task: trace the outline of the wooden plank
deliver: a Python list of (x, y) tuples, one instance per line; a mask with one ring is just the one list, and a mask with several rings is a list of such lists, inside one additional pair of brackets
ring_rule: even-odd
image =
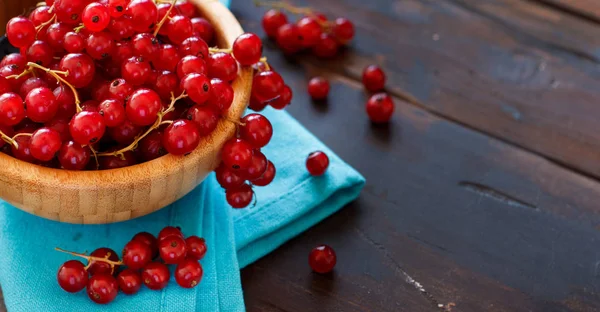
[[(441, 117), (449, 119), (532, 151), (565, 165), (598, 177), (600, 173), (600, 134), (597, 130), (597, 118), (600, 114), (598, 79), (600, 75), (600, 29), (596, 24), (533, 2), (518, 0), (460, 0), (431, 0), (375, 1), (348, 0), (344, 1), (305, 1), (333, 16), (345, 15), (355, 22), (358, 35), (349, 51), (336, 59), (325, 61), (301, 57), (299, 62), (309, 62), (355, 79), (359, 79), (365, 64), (382, 62), (389, 76), (389, 91)], [(258, 21), (264, 11), (247, 4), (243, 9), (243, 18), (253, 25), (249, 29), (261, 32)]]
[(600, 3), (595, 0), (534, 0), (546, 4), (561, 10), (564, 10), (577, 16), (583, 17), (600, 23)]

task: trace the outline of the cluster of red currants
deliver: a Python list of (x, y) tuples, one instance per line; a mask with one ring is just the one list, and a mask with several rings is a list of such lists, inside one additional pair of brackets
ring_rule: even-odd
[[(274, 39), (281, 50), (286, 54), (293, 54), (305, 50), (309, 50), (318, 57), (323, 58), (330, 58), (336, 56), (341, 46), (345, 45), (353, 39), (355, 32), (353, 23), (349, 20), (345, 18), (339, 17), (330, 22), (325, 15), (308, 8), (304, 8), (296, 7), (287, 3), (278, 1), (270, 2), (254, 1), (257, 6), (267, 6), (272, 8), (263, 15), (262, 21), (262, 25), (265, 32), (269, 37)], [(287, 15), (282, 11), (287, 11), (293, 14), (299, 14), (304, 16), (294, 23), (289, 21)]]
[[(114, 300), (119, 290), (128, 295), (136, 294), (143, 284), (151, 290), (160, 290), (166, 287), (170, 279), (170, 272), (167, 265), (176, 265), (174, 272), (175, 279), (178, 285), (185, 288), (192, 288), (198, 285), (203, 275), (203, 270), (201, 265), (198, 261), (202, 259), (207, 251), (205, 240), (196, 236), (190, 236), (185, 239), (179, 228), (168, 226), (161, 230), (157, 238), (147, 232), (138, 233), (124, 247), (121, 258), (110, 248), (98, 248), (89, 255), (75, 253), (57, 248), (57, 250), (87, 259), (87, 266), (76, 260), (71, 260), (66, 262), (59, 268), (57, 276), (58, 284), (66, 291), (72, 293), (78, 292), (86, 288), (89, 298), (93, 301), (100, 304), (106, 304)], [(128, 266), (124, 269), (116, 270), (120, 266)]]
[[(252, 91), (253, 108), (259, 110), (268, 105), (281, 109), (290, 103), (292, 94), (280, 75), (270, 69), (262, 53), (262, 42), (258, 36), (247, 32), (239, 36), (231, 49), (209, 48), (215, 40), (215, 30), (209, 21), (199, 16), (195, 6), (188, 1), (118, 0), (47, 0), (45, 5), (40, 5), (26, 17), (14, 17), (7, 23), (7, 38), (20, 52), (5, 56), (0, 65), (0, 149), (18, 159), (48, 167), (75, 170), (116, 169), (155, 159), (166, 154), (187, 155), (199, 145), (202, 138), (210, 135), (222, 119), (242, 125), (239, 136), (226, 144), (223, 152), (224, 168), (257, 185), (265, 185), (272, 181), (275, 171), (274, 166), (259, 151), (267, 144), (273, 132), (269, 122), (263, 115), (248, 116), (241, 122), (228, 118), (227, 113), (234, 99), (234, 90), (230, 84), (238, 76), (238, 66), (253, 66), (256, 70)], [(240, 193), (252, 194), (250, 185), (234, 183), (226, 188), (237, 208), (250, 201), (238, 198)]]

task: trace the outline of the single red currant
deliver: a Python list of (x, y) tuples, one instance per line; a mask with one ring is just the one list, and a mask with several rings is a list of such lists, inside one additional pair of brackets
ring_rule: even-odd
[(120, 78), (113, 80), (110, 84), (108, 92), (110, 98), (122, 101), (124, 101), (130, 97), (133, 92), (133, 88), (125, 79)]
[(167, 152), (162, 145), (162, 131), (153, 131), (145, 137), (139, 142), (139, 146), (138, 151), (141, 155), (141, 156), (145, 161), (149, 161), (158, 158), (167, 154)]
[(174, 273), (176, 282), (183, 288), (192, 288), (198, 285), (203, 275), (203, 271), (202, 267), (198, 261), (193, 259), (186, 259), (178, 263)]
[(192, 36), (187, 38), (183, 41), (179, 47), (179, 54), (182, 56), (186, 56), (191, 55), (196, 56), (204, 60), (208, 59), (209, 55), (209, 48), (206, 42), (198, 36)]
[(91, 156), (91, 152), (89, 147), (85, 147), (73, 141), (66, 141), (61, 147), (58, 154), (58, 159), (63, 169), (68, 170), (82, 170), (86, 167), (89, 162)]
[[(57, 51), (62, 52), (64, 45), (64, 40), (66, 33), (72, 31), (72, 26), (65, 23), (59, 23), (55, 23), (49, 26), (46, 32), (46, 37), (45, 39), (52, 48)], [(39, 40), (39, 35), (38, 38)]]
[(6, 28), (6, 32), (9, 42), (14, 46), (18, 48), (24, 48), (28, 46), (34, 42), (36, 37), (36, 31), (34, 23), (30, 20), (26, 18), (22, 17), (14, 17), (7, 22)]
[(61, 147), (61, 137), (59, 133), (55, 130), (43, 127), (35, 131), (32, 135), (30, 139), (30, 152), (32, 156), (39, 160), (44, 161), (48, 161), (52, 160)]
[(183, 239), (184, 238), (183, 233), (182, 233), (180, 228), (179, 227), (167, 226), (161, 230), (158, 235), (158, 241), (160, 241), (172, 235), (180, 237)]
[(223, 161), (227, 167), (236, 170), (244, 170), (248, 168), (251, 164), (252, 160), (252, 145), (245, 141), (241, 139), (236, 138), (232, 138), (223, 145), (222, 151), (222, 155)]
[[(124, 15), (117, 18), (112, 18), (108, 27), (107, 28), (108, 32), (112, 35), (115, 40), (126, 40), (131, 37), (135, 34), (134, 26), (134, 22), (132, 17), (128, 15)], [(120, 55), (117, 51), (113, 57), (121, 60), (133, 56), (133, 54)], [(124, 43), (130, 43), (128, 40)], [(117, 47), (119, 44), (117, 42)]]
[(158, 257), (158, 242), (157, 238), (152, 235), (151, 233), (145, 232), (140, 232), (133, 236), (132, 241), (139, 241), (147, 245), (151, 250), (152, 255), (152, 259), (156, 258), (157, 255)]
[(142, 132), (144, 128), (139, 126), (134, 125), (131, 121), (127, 120), (120, 125), (116, 127), (110, 128), (108, 129), (110, 137), (118, 143), (123, 145), (127, 145), (133, 142), (138, 135)]
[(171, 93), (176, 95), (181, 94), (180, 85), (180, 80), (176, 74), (165, 70), (158, 74), (155, 80), (152, 85), (152, 87), (162, 99), (166, 101), (171, 99)]
[(83, 111), (74, 115), (69, 124), (70, 133), (74, 141), (82, 145), (87, 145), (92, 144), (101, 139), (104, 134), (106, 125), (105, 125), (103, 117), (97, 112), (91, 112)]
[(208, 70), (206, 62), (197, 56), (190, 55), (182, 58), (178, 63), (176, 67), (176, 71), (179, 78), (182, 79), (186, 76), (193, 73), (206, 74)]
[(28, 93), (25, 99), (25, 102), (27, 113), (28, 118), (35, 122), (39, 122), (41, 123), (49, 121), (54, 118), (58, 110), (58, 103), (56, 102), (56, 98), (53, 93), (49, 88), (44, 87), (40, 87), (32, 90)]
[(199, 144), (200, 140), (200, 136), (198, 128), (193, 121), (183, 119), (176, 120), (165, 129), (163, 136), (163, 146), (170, 154), (177, 155), (186, 155), (192, 152)]
[(327, 155), (323, 152), (319, 151), (315, 151), (309, 155), (306, 161), (306, 165), (307, 169), (311, 175), (315, 176), (319, 176), (324, 174), (327, 169), (329, 165), (329, 159)]
[(69, 53), (78, 53), (82, 52), (85, 48), (85, 39), (83, 35), (79, 33), (70, 31), (72, 32), (67, 32), (64, 37), (63, 46), (64, 49)]
[(132, 240), (126, 244), (122, 252), (122, 260), (125, 265), (134, 270), (137, 270), (142, 268), (149, 263), (152, 259), (152, 251), (148, 245), (138, 240)]
[(156, 59), (159, 53), (160, 44), (156, 38), (152, 34), (148, 33), (141, 33), (134, 36), (132, 40), (133, 47), (135, 55), (143, 58), (147, 60), (152, 60)]
[(244, 140), (251, 145), (254, 149), (259, 149), (267, 145), (271, 139), (273, 134), (273, 130), (272, 125), (268, 119), (262, 115), (254, 113), (246, 116), (241, 120), (242, 125), (239, 129), (240, 138)]
[(319, 40), (312, 50), (315, 55), (320, 58), (331, 58), (335, 56), (338, 52), (339, 46), (338, 42), (330, 35), (326, 33), (322, 33)]
[(288, 23), (288, 19), (286, 15), (282, 12), (278, 10), (272, 9), (264, 14), (262, 18), (262, 26), (265, 32), (269, 37), (274, 38), (276, 37), (278, 29), (282, 26)]
[(266, 172), (268, 165), (268, 161), (266, 157), (263, 153), (258, 150), (254, 150), (251, 164), (246, 170), (245, 174), (243, 175), (246, 179), (251, 181), (259, 178)]
[(159, 249), (159, 253), (162, 260), (167, 264), (174, 264), (178, 263), (184, 259), (187, 252), (187, 248), (184, 239), (180, 237), (175, 235), (171, 235), (159, 241), (158, 245)]
[(90, 31), (94, 32), (98, 32), (102, 31), (109, 25), (110, 21), (110, 13), (108, 7), (98, 2), (93, 2), (88, 4), (83, 11), (82, 18), (83, 25)]
[(69, 74), (64, 78), (76, 88), (82, 88), (86, 86), (93, 80), (95, 73), (95, 64), (92, 58), (86, 54), (76, 53), (71, 53), (64, 56), (61, 60), (59, 66), (61, 71), (67, 71)]
[[(93, 276), (95, 275), (102, 274), (113, 275), (115, 272), (115, 266), (108, 263), (107, 262), (91, 260), (90, 265), (88, 268), (88, 272)], [(105, 259), (107, 259), (111, 261), (118, 262), (119, 260), (118, 254), (113, 250), (109, 248), (104, 247), (94, 250), (89, 256)]]
[(384, 123), (388, 122), (391, 118), (394, 112), (394, 103), (391, 97), (385, 93), (379, 93), (370, 97), (366, 105), (366, 110), (369, 117), (372, 122), (377, 123)]
[(12, 126), (16, 125), (22, 121), (25, 117), (25, 111), (22, 98), (18, 95), (14, 93), (5, 93), (0, 96), (0, 125), (8, 126)]
[(105, 125), (108, 127), (115, 127), (123, 123), (126, 119), (125, 108), (123, 104), (120, 100), (113, 99), (109, 99), (103, 101), (98, 108), (98, 112), (104, 117)]
[(274, 100), (279, 96), (285, 85), (282, 77), (274, 71), (270, 70), (268, 71), (264, 71), (254, 76), (252, 88), (252, 95), (256, 97), (261, 102)]
[(46, 67), (50, 65), (53, 60), (54, 52), (51, 46), (47, 42), (38, 40), (28, 47), (26, 53), (28, 61)]
[(214, 107), (210, 106), (196, 105), (189, 109), (187, 115), (187, 119), (193, 121), (197, 127), (200, 136), (202, 137), (207, 136), (213, 132), (216, 128), (220, 119), (218, 111)]
[(383, 71), (379, 66), (375, 65), (368, 65), (364, 70), (362, 76), (362, 80), (363, 84), (368, 91), (373, 92), (381, 91), (384, 87), (386, 79), (385, 73)]
[[(31, 155), (30, 146), (30, 141), (29, 137), (25, 136), (20, 136), (14, 139), (17, 142), (18, 146), (16, 149), (14, 145), (11, 145), (11, 152), (14, 157), (20, 160), (28, 162), (33, 163), (37, 162), (35, 158)], [(30, 131), (29, 129), (23, 129), (18, 132), (24, 133), (25, 130)]]
[(110, 16), (114, 18), (117, 18), (122, 16), (126, 13), (127, 5), (129, 4), (130, 0), (107, 0), (107, 5), (109, 9)]
[(80, 23), (81, 19), (81, 15), (86, 5), (91, 1), (71, 0), (55, 0), (53, 6), (59, 21), (66, 23), (70, 25), (75, 25)]
[(192, 17), (196, 15), (197, 15), (196, 8), (193, 3), (190, 2), (186, 0), (182, 1), (177, 1), (177, 2), (174, 9), (181, 14), (187, 17)]
[(58, 271), (57, 278), (59, 284), (61, 288), (68, 292), (73, 293), (78, 292), (85, 288), (88, 282), (89, 277), (84, 265), (80, 261), (74, 260), (70, 260), (61, 265)]
[(158, 18), (158, 9), (153, 0), (133, 0), (127, 5), (127, 10), (128, 14), (132, 16), (133, 20), (133, 26), (136, 32), (147, 32), (154, 28)]
[(336, 264), (336, 255), (334, 250), (330, 247), (326, 245), (321, 245), (316, 247), (310, 252), (309, 257), (309, 264), (312, 269), (316, 272), (322, 274), (328, 273), (332, 271)]
[(117, 282), (120, 290), (127, 295), (131, 295), (137, 293), (140, 289), (142, 285), (142, 279), (140, 274), (135, 270), (128, 268), (119, 273), (117, 277)]
[(59, 106), (57, 114), (62, 117), (69, 117), (75, 114), (76, 108), (74, 95), (71, 89), (65, 85), (61, 85), (54, 89), (53, 93)]
[(149, 289), (154, 290), (160, 290), (166, 287), (169, 281), (170, 277), (170, 273), (168, 268), (165, 264), (157, 262), (151, 262), (144, 267), (142, 271), (142, 278), (143, 282)]
[(293, 54), (297, 52), (304, 46), (304, 39), (300, 31), (299, 27), (294, 24), (289, 23), (282, 26), (278, 29), (276, 37), (276, 41), (281, 50), (286, 54)]
[(63, 142), (71, 140), (71, 135), (70, 137), (68, 122), (69, 124), (69, 119), (59, 116), (57, 117), (56, 117), (52, 120), (44, 124), (47, 128), (52, 129), (58, 132)]
[(0, 67), (3, 67), (9, 65), (17, 65), (18, 68), (25, 68), (26, 66), (27, 60), (25, 56), (18, 53), (12, 53), (5, 56), (0, 63)]
[(142, 85), (147, 82), (150, 75), (151, 69), (151, 64), (141, 57), (132, 57), (123, 62), (121, 69), (121, 73), (124, 79), (130, 84), (134, 86), (138, 86)]
[(299, 32), (302, 37), (302, 42), (303, 48), (310, 48), (316, 45), (323, 31), (321, 26), (315, 18), (306, 16), (298, 20), (296, 24)]
[(211, 85), (210, 90), (210, 95), (207, 101), (208, 105), (218, 109), (222, 112), (224, 112), (228, 110), (233, 102), (234, 96), (234, 91), (232, 87), (229, 83), (217, 78), (213, 78), (210, 82)]
[(169, 20), (166, 26), (168, 31), (167, 35), (170, 41), (174, 44), (179, 45), (186, 39), (193, 35), (193, 29), (191, 21), (188, 17), (181, 15), (176, 15)]
[(19, 94), (21, 98), (25, 98), (30, 91), (36, 88), (43, 87), (48, 87), (48, 83), (41, 78), (37, 77), (31, 77), (24, 81), (20, 88), (19, 93)]
[(291, 102), (293, 95), (292, 89), (287, 85), (284, 85), (284, 87), (281, 92), (279, 96), (279, 97), (272, 101), (268, 101), (272, 108), (279, 109), (283, 109), (288, 106)]
[[(244, 182), (246, 180), (225, 165), (221, 164), (215, 171), (216, 175), (216, 179), (221, 186), (226, 189), (235, 188), (241, 186)], [(243, 174), (241, 171), (238, 173)]]
[(353, 23), (345, 18), (337, 18), (334, 23), (333, 29), (332, 31), (333, 35), (340, 43), (344, 44), (352, 40), (355, 32)]
[(89, 35), (86, 40), (86, 47), (85, 49), (88, 55), (97, 60), (101, 60), (106, 59), (113, 55), (115, 47), (114, 41), (111, 35), (107, 32), (97, 32)]
[(314, 77), (309, 81), (308, 86), (308, 92), (313, 100), (322, 100), (326, 99), (330, 90), (330, 86), (329, 81), (322, 77)]
[(268, 161), (268, 165), (266, 170), (260, 178), (251, 181), (254, 186), (266, 186), (270, 184), (274, 179), (276, 174), (276, 169), (274, 165), (271, 161)]
[(152, 124), (155, 122), (162, 107), (160, 96), (154, 91), (150, 89), (142, 88), (133, 92), (126, 105), (126, 113), (127, 117), (134, 125), (143, 126), (147, 126)]
[(88, 282), (87, 289), (87, 293), (90, 299), (96, 303), (101, 304), (107, 304), (113, 301), (117, 295), (118, 291), (118, 285), (116, 279), (111, 275), (103, 274), (99, 274), (91, 277)]
[[(168, 44), (162, 44), (159, 48), (157, 56), (157, 61), (153, 62), (154, 67), (158, 70), (167, 70), (172, 72), (176, 72), (177, 66), (181, 59), (178, 50), (175, 46)], [(203, 63), (204, 69), (206, 67)]]
[(209, 79), (206, 75), (194, 73), (190, 73), (181, 80), (180, 88), (186, 92), (191, 100), (197, 104), (204, 104), (209, 98), (211, 94), (211, 84)]
[(238, 66), (237, 68), (237, 63), (233, 57), (227, 53), (220, 52), (216, 53), (211, 53), (207, 63), (208, 67), (208, 74), (210, 78), (217, 78), (221, 79), (225, 81), (233, 81), (237, 76)]
[(245, 66), (249, 66), (259, 62), (262, 55), (262, 42), (260, 38), (255, 34), (251, 33), (245, 33), (236, 38), (233, 44), (232, 51), (234, 57), (241, 65)]
[(234, 188), (226, 189), (226, 197), (227, 201), (233, 208), (240, 209), (249, 206), (252, 201), (253, 195), (252, 187), (247, 184), (242, 184), (241, 186)]
[(202, 38), (205, 42), (209, 44), (213, 41), (214, 37), (214, 29), (211, 23), (209, 22), (205, 19), (201, 17), (195, 17), (191, 19), (191, 20), (194, 33)]
[(206, 243), (204, 239), (197, 236), (190, 236), (185, 239), (187, 250), (187, 258), (189, 258), (197, 261), (202, 259), (205, 255), (207, 251)]

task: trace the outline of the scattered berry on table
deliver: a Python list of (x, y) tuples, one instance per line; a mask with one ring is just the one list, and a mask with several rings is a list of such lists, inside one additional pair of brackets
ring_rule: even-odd
[(366, 104), (366, 111), (371, 121), (375, 123), (384, 123), (388, 122), (391, 118), (393, 114), (395, 109), (393, 100), (388, 94), (384, 93), (377, 93), (370, 97)]
[(330, 90), (330, 86), (329, 81), (322, 77), (314, 77), (309, 81), (308, 86), (308, 92), (313, 100), (323, 100), (327, 98)]
[(313, 271), (323, 274), (331, 272), (335, 266), (337, 261), (335, 251), (329, 246), (325, 245), (321, 245), (316, 247), (310, 252), (309, 257), (309, 264)]
[(366, 89), (371, 92), (375, 92), (383, 90), (385, 85), (386, 77), (385, 73), (379, 66), (375, 65), (368, 65), (364, 70), (362, 76), (362, 82)]

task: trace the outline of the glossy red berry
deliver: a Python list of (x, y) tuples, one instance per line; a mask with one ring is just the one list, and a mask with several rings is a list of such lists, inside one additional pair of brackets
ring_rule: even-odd
[(332, 31), (333, 35), (340, 43), (344, 44), (352, 40), (355, 32), (353, 23), (349, 20), (345, 18), (337, 18), (334, 23)]
[(73, 141), (69, 141), (62, 144), (58, 154), (58, 159), (62, 168), (66, 170), (82, 170), (86, 167), (89, 162), (91, 156), (91, 152), (89, 147), (85, 147)]
[(282, 26), (288, 22), (287, 16), (282, 12), (278, 10), (271, 9), (264, 14), (262, 18), (262, 26), (267, 36), (274, 38), (277, 34), (277, 30)]
[(184, 239), (180, 237), (175, 235), (171, 235), (159, 241), (158, 245), (159, 249), (159, 254), (162, 260), (167, 264), (175, 264), (181, 262), (185, 257), (187, 252), (187, 248)]
[[(136, 165), (137, 161), (135, 153), (132, 151), (126, 151), (120, 156), (105, 156), (99, 158), (99, 168), (103, 170), (114, 169), (126, 167)], [(105, 152), (113, 152), (119, 149), (118, 147), (114, 147), (109, 149)]]
[(243, 184), (235, 188), (226, 189), (226, 197), (227, 201), (233, 208), (240, 209), (249, 206), (252, 201), (253, 195), (252, 187), (247, 184)]
[(162, 107), (160, 96), (153, 90), (145, 88), (141, 88), (133, 92), (126, 105), (126, 113), (127, 119), (131, 121), (134, 125), (143, 126), (147, 126), (152, 124), (155, 122)]
[(193, 3), (190, 2), (186, 0), (184, 1), (179, 1), (175, 4), (175, 8), (174, 9), (178, 11), (181, 14), (188, 17), (192, 17), (195, 15), (197, 15), (196, 8)]
[(106, 59), (113, 55), (115, 47), (115, 44), (112, 36), (107, 32), (97, 32), (89, 35), (86, 40), (86, 53), (96, 60), (101, 60)]
[(318, 57), (323, 58), (330, 58), (334, 57), (337, 53), (339, 49), (339, 43), (330, 35), (326, 33), (322, 33), (319, 39), (315, 45), (312, 50), (314, 54)]
[(86, 287), (89, 278), (88, 273), (85, 269), (84, 264), (79, 261), (75, 260), (70, 260), (61, 265), (58, 271), (57, 278), (59, 284), (61, 288), (68, 292), (73, 293), (81, 291), (82, 289)]
[(13, 53), (6, 55), (0, 62), (0, 67), (3, 67), (9, 65), (17, 65), (18, 68), (25, 68), (26, 66), (27, 60), (25, 56), (20, 54), (21, 53)]
[[(134, 22), (131, 16), (127, 15), (122, 16), (117, 18), (112, 18), (106, 30), (112, 35), (115, 40), (126, 40), (131, 37), (135, 34), (134, 26)], [(116, 51), (112, 58), (122, 60), (127, 58), (133, 56), (133, 54), (123, 54), (118, 51)], [(125, 46), (128, 46), (129, 41), (125, 41)], [(119, 43), (116, 43), (117, 49), (119, 51)], [(122, 44), (124, 42), (119, 42)]]
[(268, 101), (270, 106), (276, 109), (283, 109), (292, 103), (291, 102), (291, 101), (293, 97), (293, 93), (291, 88), (287, 85), (284, 85), (284, 87), (281, 91), (279, 97), (272, 101)]
[[(11, 151), (13, 156), (18, 159), (24, 161), (32, 163), (36, 162), (36, 159), (31, 155), (30, 148), (30, 141), (29, 137), (25, 136), (20, 136), (14, 139), (18, 143), (18, 148), (11, 144)], [(19, 133), (23, 133), (24, 130), (20, 130)]]
[(170, 41), (174, 44), (178, 45), (182, 43), (186, 39), (193, 35), (193, 30), (192, 23), (189, 17), (181, 15), (176, 15), (169, 20), (166, 26), (168, 31), (167, 35)]
[(82, 18), (83, 25), (90, 31), (95, 32), (99, 32), (105, 29), (109, 25), (110, 21), (110, 13), (108, 7), (98, 2), (93, 2), (88, 4), (83, 11)]
[(370, 97), (366, 105), (366, 110), (369, 117), (372, 122), (377, 123), (384, 123), (388, 122), (391, 118), (394, 112), (395, 107), (393, 101), (391, 97), (385, 93), (379, 93)]
[(243, 170), (247, 169), (250, 165), (252, 160), (252, 145), (245, 141), (241, 139), (236, 138), (232, 138), (223, 145), (222, 152), (222, 159), (224, 164), (229, 168), (236, 170)]
[(368, 91), (373, 92), (381, 91), (384, 87), (386, 79), (386, 76), (383, 70), (379, 66), (375, 65), (368, 65), (364, 70), (362, 76), (362, 80), (363, 84)]
[(5, 93), (0, 96), (0, 125), (8, 126), (12, 126), (16, 125), (22, 121), (25, 117), (25, 110), (23, 104), (23, 99), (18, 95), (14, 93)]
[(302, 38), (302, 44), (303, 48), (310, 48), (316, 45), (323, 31), (321, 26), (315, 18), (306, 16), (297, 21), (296, 25), (300, 34)]
[(211, 88), (210, 95), (206, 103), (222, 112), (224, 112), (228, 110), (233, 102), (234, 96), (234, 91), (232, 87), (229, 83), (217, 78), (210, 79)]
[(54, 10), (56, 14), (59, 21), (66, 23), (70, 25), (75, 25), (81, 22), (81, 14), (86, 5), (90, 2), (89, 1), (77, 0), (54, 0)]
[(154, 290), (160, 290), (166, 287), (169, 281), (170, 277), (170, 273), (168, 268), (165, 264), (157, 262), (151, 262), (144, 267), (142, 271), (142, 281), (149, 289)]
[(158, 257), (158, 242), (157, 238), (152, 235), (151, 233), (145, 232), (141, 232), (137, 234), (130, 240), (135, 241), (139, 241), (143, 243), (149, 247), (151, 251), (152, 255), (152, 259), (156, 258), (157, 255)]
[(123, 16), (126, 12), (127, 6), (130, 1), (131, 0), (107, 0), (107, 5), (109, 9), (109, 13), (111, 17), (116, 18)]
[(307, 169), (311, 175), (315, 176), (319, 176), (324, 174), (327, 169), (329, 165), (329, 159), (327, 155), (323, 152), (319, 151), (315, 151), (309, 155), (306, 161), (306, 165)]
[(329, 81), (322, 77), (314, 77), (309, 81), (308, 86), (308, 92), (313, 100), (322, 100), (326, 99), (330, 90), (330, 86)]
[(213, 41), (214, 35), (214, 29), (212, 25), (212, 24), (205, 19), (201, 17), (195, 17), (191, 19), (191, 20), (194, 33), (202, 38), (205, 42), (209, 44)]
[(274, 179), (276, 174), (276, 169), (274, 165), (271, 161), (268, 161), (267, 169), (265, 171), (261, 177), (257, 179), (251, 180), (251, 183), (255, 186), (266, 186), (270, 184)]
[(190, 55), (182, 58), (178, 63), (176, 67), (176, 71), (179, 78), (183, 79), (188, 75), (193, 73), (202, 74), (206, 74), (208, 71), (206, 62), (197, 56)]
[(191, 36), (186, 39), (180, 44), (179, 49), (179, 55), (184, 56), (191, 55), (196, 56), (204, 60), (207, 60), (209, 56), (209, 48), (207, 44), (203, 39), (198, 36)]
[(280, 48), (285, 54), (293, 54), (297, 52), (305, 45), (302, 35), (298, 26), (294, 24), (289, 23), (280, 27), (277, 32), (276, 39), (277, 44)]
[[(39, 25), (48, 21), (54, 16), (49, 12), (50, 8), (49, 6), (38, 6), (30, 13), (29, 18), (33, 23), (35, 26), (39, 26)], [(39, 35), (38, 33), (38, 37), (39, 39)]]
[(228, 168), (226, 165), (222, 164), (215, 170), (217, 182), (224, 188), (227, 189), (235, 188), (240, 186), (244, 183), (245, 179), (241, 177), (242, 172), (237, 173), (232, 169)]
[(48, 84), (42, 79), (38, 77), (31, 77), (24, 81), (20, 88), (19, 93), (19, 94), (21, 98), (25, 98), (30, 91), (36, 88), (43, 87), (48, 87)]
[(218, 78), (225, 81), (233, 81), (237, 77), (237, 73), (238, 69), (237, 63), (233, 57), (228, 53), (219, 52), (215, 53), (211, 53), (207, 63), (208, 67), (208, 74), (210, 78)]
[(98, 107), (98, 111), (104, 118), (105, 123), (106, 127), (115, 127), (123, 123), (126, 119), (125, 108), (122, 101), (114, 99), (107, 99), (102, 102)]
[(131, 121), (127, 120), (124, 123), (116, 127), (110, 128), (108, 129), (110, 137), (118, 143), (125, 145), (132, 143), (137, 136), (143, 131), (144, 127), (134, 125)]
[(70, 73), (64, 78), (76, 88), (82, 88), (86, 86), (93, 80), (95, 73), (95, 64), (92, 58), (86, 54), (76, 53), (71, 53), (64, 56), (61, 60), (59, 66), (61, 71), (67, 71)]
[(264, 116), (259, 114), (254, 113), (246, 116), (241, 120), (242, 126), (239, 127), (240, 138), (244, 140), (254, 148), (259, 149), (267, 145), (271, 139), (273, 134), (273, 129), (271, 124), (269, 120)]
[(198, 130), (200, 136), (202, 137), (210, 135), (216, 128), (220, 119), (219, 114), (215, 107), (209, 106), (200, 105), (196, 105), (189, 109), (186, 118), (194, 122)]
[[(72, 26), (65, 23), (58, 22), (53, 24), (49, 26), (47, 30), (45, 39), (48, 43), (54, 50), (62, 52), (64, 44), (64, 40), (66, 33), (72, 31)], [(39, 35), (38, 38), (39, 40)]]
[(161, 230), (158, 235), (158, 241), (164, 240), (166, 238), (173, 235), (176, 236), (177, 236), (183, 239), (184, 237), (179, 227), (167, 226)]
[(121, 73), (123, 77), (127, 82), (133, 86), (138, 86), (142, 85), (148, 81), (150, 75), (151, 69), (151, 64), (141, 57), (131, 57), (123, 62), (121, 66)]
[(267, 101), (271, 101), (275, 99), (279, 96), (285, 85), (283, 79), (277, 72), (270, 70), (264, 71), (254, 76), (252, 88), (252, 95), (257, 99), (262, 102)]
[(22, 17), (14, 17), (7, 22), (6, 28), (6, 32), (9, 42), (14, 46), (18, 48), (23, 48), (28, 46), (34, 42), (36, 35), (36, 31), (34, 23), (30, 20), (26, 18)]
[(120, 290), (127, 295), (131, 295), (137, 293), (140, 289), (142, 285), (142, 279), (140, 274), (135, 270), (129, 268), (120, 272), (117, 277), (117, 282)]
[(112, 81), (110, 84), (108, 92), (110, 98), (118, 100), (124, 101), (130, 97), (133, 92), (133, 87), (124, 79), (120, 78)]
[(69, 119), (63, 117), (57, 116), (59, 117), (56, 117), (52, 120), (44, 124), (46, 127), (52, 129), (56, 131), (60, 134), (61, 140), (61, 141), (65, 142), (71, 140), (71, 135), (70, 137), (68, 122), (69, 124)]
[(96, 303), (101, 304), (107, 304), (113, 301), (117, 295), (118, 291), (118, 285), (116, 279), (112, 275), (104, 274), (99, 274), (91, 277), (88, 282), (87, 289), (87, 293), (90, 299)]
[(43, 127), (35, 131), (31, 136), (29, 146), (31, 155), (37, 159), (43, 161), (48, 161), (52, 160), (61, 147), (61, 137), (59, 133), (55, 130)]
[(105, 125), (103, 117), (98, 112), (92, 112), (82, 111), (73, 116), (69, 124), (70, 133), (74, 141), (82, 145), (87, 145), (95, 143), (104, 135), (105, 129)]
[[(102, 274), (111, 275), (115, 274), (115, 266), (103, 261), (98, 261), (92, 260), (88, 269), (89, 274), (93, 276), (94, 275)], [(109, 248), (104, 247), (94, 250), (89, 256), (105, 259), (107, 259), (111, 261), (118, 262), (119, 258), (118, 254), (113, 250)]]
[(136, 270), (143, 268), (146, 265), (152, 260), (152, 251), (150, 247), (142, 241), (136, 240), (132, 240), (126, 244), (122, 252), (122, 260), (125, 265), (130, 268)]
[(175, 270), (174, 274), (177, 284), (184, 288), (192, 288), (198, 285), (203, 275), (203, 271), (202, 267), (198, 261), (193, 259), (186, 259), (180, 262), (179, 262)]
[(206, 243), (204, 239), (197, 236), (190, 236), (185, 239), (187, 249), (187, 253), (186, 257), (197, 261), (202, 259), (205, 255), (207, 251)]
[(147, 32), (153, 29), (157, 22), (158, 16), (158, 10), (156, 4), (151, 0), (133, 0), (127, 5), (127, 10), (128, 14), (132, 16), (134, 29), (138, 32)]
[(78, 53), (82, 52), (85, 48), (85, 40), (84, 36), (79, 33), (75, 32), (69, 32), (65, 34), (63, 44), (63, 48), (69, 53)]
[(245, 174), (243, 175), (246, 179), (251, 181), (259, 178), (266, 172), (268, 165), (268, 161), (266, 157), (263, 153), (258, 150), (254, 150), (251, 164), (246, 170)]
[[(177, 66), (180, 61), (181, 57), (177, 48), (170, 44), (162, 44), (159, 48), (157, 56), (157, 61), (153, 63), (154, 67), (159, 70), (167, 70), (172, 72), (176, 72)], [(206, 67), (203, 62), (204, 68)]]
[(49, 66), (53, 60), (54, 52), (52, 48), (48, 43), (44, 41), (37, 40), (31, 44), (27, 49), (26, 53), (28, 61), (32, 62), (45, 67)]
[(28, 93), (25, 99), (25, 104), (28, 118), (35, 122), (39, 122), (41, 123), (49, 121), (54, 118), (58, 110), (58, 103), (56, 102), (56, 98), (53, 93), (49, 88), (44, 87), (40, 87), (32, 90)]
[(232, 51), (234, 57), (241, 65), (245, 66), (249, 66), (259, 62), (262, 55), (262, 42), (260, 38), (255, 34), (251, 33), (245, 33), (236, 38), (233, 44)]
[(200, 135), (195, 123), (189, 120), (180, 119), (175, 121), (165, 129), (163, 136), (163, 146), (170, 154), (177, 155), (186, 155), (192, 152), (199, 145), (200, 139)]
[(337, 261), (335, 251), (330, 247), (326, 245), (321, 245), (316, 247), (310, 252), (309, 257), (309, 265), (315, 272), (323, 274), (331, 272), (335, 266)]

